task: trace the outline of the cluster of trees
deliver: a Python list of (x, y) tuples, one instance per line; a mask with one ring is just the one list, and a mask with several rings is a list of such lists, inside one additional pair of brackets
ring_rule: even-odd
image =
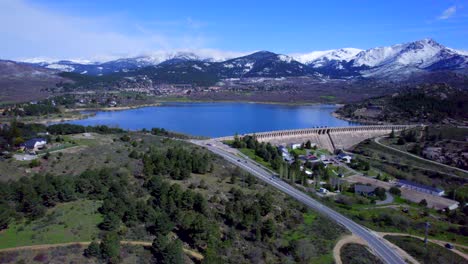
[(275, 236), (276, 224), (275, 219), (269, 218), (265, 220), (262, 219), (273, 210), (273, 198), (272, 193), (268, 192), (261, 195), (245, 195), (240, 189), (234, 188), (229, 192), (232, 194), (232, 198), (225, 204), (225, 212), (224, 217), (229, 224), (239, 229), (248, 231), (252, 236), (253, 239), (258, 241), (263, 239), (263, 241)]
[(403, 145), (407, 142), (416, 142), (417, 140), (417, 135), (416, 131), (412, 130), (407, 131), (403, 130), (398, 138), (397, 144), (399, 145)]
[(180, 180), (189, 178), (191, 173), (203, 174), (207, 172), (211, 172), (213, 169), (213, 165), (211, 162), (212, 158), (210, 154), (196, 150), (190, 151), (182, 147), (173, 147), (165, 151), (161, 151), (153, 148), (143, 157), (144, 170), (147, 175), (170, 175), (172, 179)]
[(370, 166), (369, 162), (361, 159), (356, 159), (358, 158), (351, 160), (350, 167), (354, 169), (364, 171), (368, 171), (370, 168)]
[(66, 124), (57, 124), (48, 126), (47, 129), (48, 132), (54, 135), (62, 135), (82, 133), (88, 132), (92, 132), (104, 134), (120, 133), (124, 132), (122, 129), (109, 127), (105, 125), (91, 126), (83, 126), (74, 124), (70, 124), (64, 123)]
[[(292, 163), (285, 162), (282, 157), (281, 153), (277, 147), (270, 144), (271, 143), (258, 142), (255, 136), (248, 135), (241, 138), (237, 135), (235, 135), (234, 140), (231, 145), (235, 148), (246, 148), (255, 150), (255, 155), (261, 158), (266, 162), (270, 163), (271, 167), (278, 172), (280, 178), (288, 180), (295, 183), (298, 182), (307, 187), (307, 180), (308, 176), (305, 171), (300, 169), (301, 165), (301, 161), (299, 160), (298, 155), (294, 152), (294, 159)], [(311, 168), (315, 167), (314, 170), (320, 172), (322, 177), (327, 178), (328, 175), (325, 169), (314, 166), (310, 163), (306, 163), (305, 167)], [(312, 143), (309, 141), (303, 144), (303, 148), (312, 148)]]
[(279, 169), (283, 160), (281, 154), (278, 149), (278, 148), (270, 144), (271, 143), (258, 142), (255, 136), (248, 135), (241, 138), (236, 134), (234, 137), (234, 142), (232, 143), (232, 147), (237, 148), (246, 148), (255, 150), (255, 154), (261, 158), (265, 161), (271, 164), (272, 168), (275, 170)]
[(46, 209), (58, 203), (82, 199), (104, 200), (99, 210), (103, 215), (103, 220), (99, 226), (103, 231), (101, 243), (93, 242), (84, 253), (88, 256), (96, 257), (112, 263), (117, 262), (120, 254), (119, 245), (121, 237), (130, 228), (140, 225), (144, 225), (149, 233), (156, 236), (153, 246), (153, 251), (156, 258), (163, 263), (184, 263), (179, 261), (175, 262), (169, 261), (173, 259), (182, 260), (182, 245), (180, 241), (171, 239), (169, 233), (173, 232), (193, 247), (207, 253), (211, 252), (212, 257), (216, 257), (215, 250), (220, 236), (218, 224), (212, 216), (207, 201), (201, 194), (189, 189), (184, 190), (177, 184), (169, 184), (159, 176), (152, 175), (143, 186), (151, 196), (149, 199), (141, 198), (137, 187), (129, 183), (129, 173), (106, 168), (98, 170), (88, 170), (75, 177), (68, 177), (48, 175), (36, 175), (30, 178), (25, 177), (16, 182), (0, 183), (0, 229), (7, 228), (9, 223), (13, 218), (23, 217), (34, 219), (44, 216)]
[(17, 146), (29, 139), (36, 136), (40, 132), (46, 132), (47, 126), (40, 124), (29, 124), (18, 122), (14, 120), (9, 123), (11, 124), (6, 124), (0, 127), (0, 146), (4, 149), (8, 150), (15, 146)]
[(103, 235), (101, 242), (93, 241), (84, 251), (84, 255), (89, 258), (91, 257), (95, 257), (104, 261), (111, 263), (119, 263), (120, 247), (120, 237), (118, 233), (114, 232), (108, 232)]
[(31, 103), (16, 105), (12, 107), (6, 109), (3, 113), (3, 115), (12, 116), (38, 116), (50, 114), (60, 113), (60, 112), (59, 108), (55, 106), (52, 102), (52, 100), (45, 100), (35, 103)]
[(60, 177), (49, 175), (36, 175), (30, 178), (23, 177), (18, 182), (0, 183), (0, 202), (7, 213), (1, 214), (0, 225), (6, 227), (11, 219), (16, 216), (25, 216), (26, 218), (33, 219), (39, 218), (45, 214), (46, 208), (51, 207), (60, 202), (66, 202), (74, 200), (77, 196), (75, 188), (76, 186), (73, 179), (65, 177)]
[(179, 138), (186, 139), (190, 137), (184, 134), (172, 132), (167, 130), (163, 128), (152, 128), (151, 130), (151, 134), (155, 135), (168, 137), (173, 138)]
[[(177, 184), (169, 184), (159, 176), (152, 176), (145, 185), (151, 196), (147, 203), (146, 216), (147, 225), (150, 233), (157, 236), (152, 246), (157, 245), (157, 248), (161, 249), (161, 245), (165, 245), (166, 254), (174, 251), (173, 247), (178, 246), (179, 242), (170, 243), (168, 235), (171, 231), (177, 233), (178, 237), (182, 239), (192, 247), (207, 252), (215, 250), (219, 242), (219, 227), (212, 214), (208, 206), (207, 200), (199, 193), (189, 189), (184, 190)], [(164, 263), (164, 254), (160, 255), (156, 254), (156, 257)]]
[[(458, 91), (449, 87), (438, 87), (435, 84), (434, 87), (423, 87), (420, 89), (409, 89), (399, 94), (398, 96), (390, 98), (389, 103), (392, 107), (398, 109), (399, 112), (407, 118), (412, 118), (417, 117), (421, 119), (427, 119), (431, 122), (439, 122), (447, 117), (456, 118), (463, 117), (468, 110), (466, 103), (465, 103), (468, 97), (468, 93), (464, 91)], [(438, 94), (437, 91), (442, 91), (442, 89), (447, 89), (447, 93), (443, 95)]]
[[(126, 199), (131, 200), (129, 195), (123, 195), (123, 191), (124, 186), (128, 185), (128, 175), (119, 171), (108, 168), (103, 168), (99, 170), (88, 170), (75, 177), (56, 176), (49, 174), (37, 174), (32, 177), (23, 177), (18, 181), (4, 182), (0, 182), (0, 206), (8, 213), (0, 214), (0, 226), (7, 227), (9, 221), (14, 217), (25, 217), (29, 219), (36, 219), (45, 215), (46, 209), (54, 206), (58, 203), (67, 202), (82, 198), (97, 200), (102, 200), (119, 195), (119, 202)], [(125, 210), (126, 204), (119, 209)]]

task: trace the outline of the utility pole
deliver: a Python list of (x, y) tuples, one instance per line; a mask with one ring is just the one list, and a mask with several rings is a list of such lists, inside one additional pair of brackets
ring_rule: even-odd
[(430, 224), (431, 223), (427, 222), (425, 224), (425, 240), (424, 238), (425, 247), (427, 248), (428, 232), (429, 226), (430, 228)]
[(427, 239), (428, 235), (428, 230), (430, 226), (430, 224), (431, 223), (427, 222), (425, 224), (425, 236), (424, 241), (425, 251), (426, 255), (425, 253), (425, 259), (428, 260), (428, 252), (427, 245), (428, 237)]

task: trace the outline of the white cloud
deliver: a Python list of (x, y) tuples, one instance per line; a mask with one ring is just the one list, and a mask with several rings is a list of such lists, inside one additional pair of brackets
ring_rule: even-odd
[(203, 49), (210, 40), (199, 29), (203, 27), (205, 23), (189, 18), (182, 19), (187, 26), (183, 27), (179, 25), (171, 31), (164, 27), (164, 31), (158, 31), (158, 27), (153, 25), (146, 27), (142, 26), (136, 21), (130, 21), (124, 17), (84, 17), (76, 15), (67, 14), (35, 5), (25, 0), (0, 0), (0, 34), (3, 38), (0, 42), (0, 58), (6, 59), (44, 58), (67, 59), (82, 58), (102, 61), (122, 57), (134, 56), (155, 50), (166, 51), (173, 51), (181, 49), (201, 50), (205, 53), (212, 53), (220, 57), (223, 51)]
[(452, 6), (448, 8), (442, 12), (442, 13), (437, 19), (441, 20), (445, 20), (450, 18), (451, 17), (456, 13), (457, 9), (457, 7), (456, 6)]

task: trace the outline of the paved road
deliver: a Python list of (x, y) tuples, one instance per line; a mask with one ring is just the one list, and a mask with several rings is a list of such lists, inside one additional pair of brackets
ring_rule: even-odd
[(404, 264), (405, 262), (401, 256), (385, 242), (385, 240), (370, 230), (356, 223), (348, 218), (324, 205), (278, 178), (251, 161), (227, 151), (225, 145), (219, 142), (211, 141), (191, 141), (194, 143), (205, 147), (209, 150), (223, 157), (227, 160), (244, 169), (261, 180), (273, 186), (313, 209), (329, 217), (349, 230), (354, 234), (364, 239), (373, 250), (378, 255), (388, 264)]

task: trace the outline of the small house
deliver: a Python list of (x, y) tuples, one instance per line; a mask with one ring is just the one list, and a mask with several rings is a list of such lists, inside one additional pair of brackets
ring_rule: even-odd
[(325, 194), (329, 192), (326, 188), (321, 187), (318, 191), (320, 193), (321, 193)]
[(288, 149), (284, 146), (279, 146), (278, 149), (279, 149), (281, 153), (289, 153)]
[(32, 138), (34, 139), (30, 139), (20, 145), (20, 147), (26, 150), (35, 151), (42, 149), (45, 147), (47, 143), (46, 139), (42, 138)]
[(376, 187), (367, 185), (356, 184), (354, 187), (355, 194), (357, 194), (367, 196), (372, 196), (376, 193), (375, 192)]
[(291, 145), (291, 149), (294, 149), (292, 150), (297, 149), (301, 148), (302, 144), (296, 143), (292, 144)]
[(342, 152), (343, 153), (338, 154), (337, 157), (342, 161), (346, 163), (350, 163), (352, 159), (352, 156)]

